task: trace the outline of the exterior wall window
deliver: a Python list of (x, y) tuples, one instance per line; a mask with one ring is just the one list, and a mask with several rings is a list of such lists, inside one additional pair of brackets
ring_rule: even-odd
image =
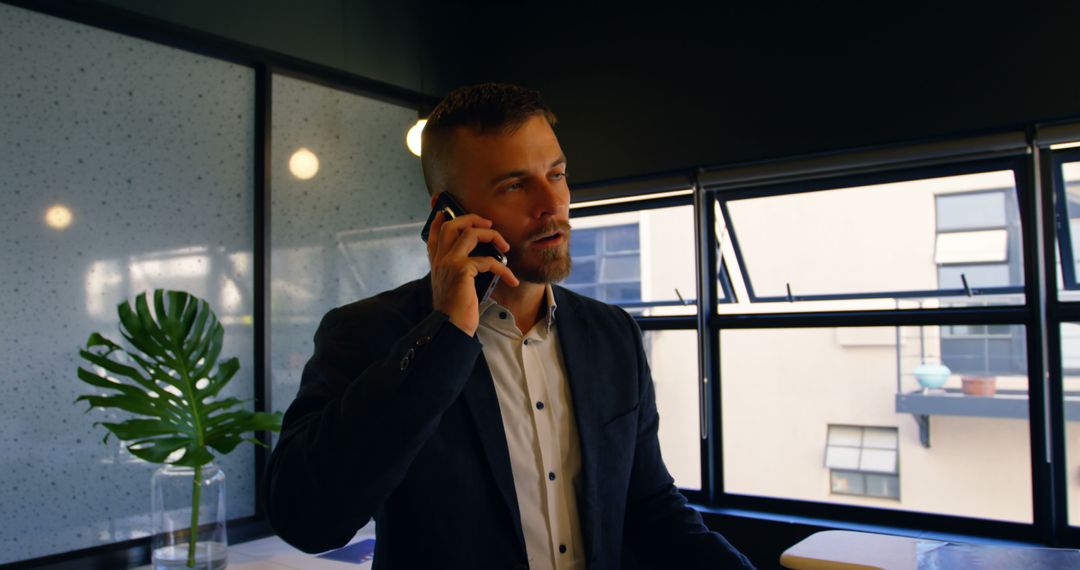
[[(937, 195), (936, 200), (936, 236), (935, 261), (938, 265), (939, 289), (979, 288), (1006, 285), (1022, 281), (1021, 231), (1018, 210), (1011, 206), (1005, 189)], [(1011, 334), (1008, 325), (957, 325), (942, 327), (942, 362), (955, 373), (987, 376), (1022, 374), (1026, 371), (1024, 339)]]
[(572, 272), (563, 285), (576, 292), (609, 303), (635, 302), (641, 300), (641, 271), (639, 225), (634, 224), (575, 229), (571, 240)]
[(899, 499), (899, 483), (898, 430), (893, 428), (829, 425), (828, 430), (825, 463), (830, 470), (830, 491), (835, 494), (853, 495), (882, 498)]

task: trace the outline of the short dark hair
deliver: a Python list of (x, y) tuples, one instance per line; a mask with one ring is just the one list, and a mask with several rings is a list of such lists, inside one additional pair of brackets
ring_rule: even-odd
[(456, 89), (447, 94), (431, 113), (421, 135), (421, 161), (425, 183), (431, 196), (447, 189), (446, 170), (445, 166), (453, 140), (454, 131), (460, 128), (467, 128), (478, 134), (511, 133), (535, 115), (541, 115), (553, 126), (558, 119), (542, 100), (540, 92), (511, 84), (499, 83), (484, 83)]

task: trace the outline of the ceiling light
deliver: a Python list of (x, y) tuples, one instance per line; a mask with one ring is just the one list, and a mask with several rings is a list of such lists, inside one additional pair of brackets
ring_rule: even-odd
[(45, 221), (47, 225), (53, 228), (61, 230), (69, 226), (72, 222), (73, 216), (70, 210), (64, 206), (60, 205), (54, 205), (47, 210), (45, 214)]
[(319, 169), (319, 161), (316, 155), (306, 148), (301, 148), (293, 153), (289, 161), (289, 169), (291, 173), (299, 179), (306, 180), (315, 176)]
[(416, 123), (408, 130), (406, 137), (406, 144), (409, 150), (417, 157), (421, 156), (421, 134), (427, 122), (427, 119), (418, 119)]

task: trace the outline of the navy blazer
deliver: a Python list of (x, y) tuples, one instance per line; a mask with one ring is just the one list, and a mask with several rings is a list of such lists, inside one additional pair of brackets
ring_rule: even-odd
[[(447, 316), (433, 310), (429, 276), (382, 294), (327, 312), (315, 334), (315, 353), (305, 367), (298, 395), (285, 414), (283, 428), (266, 473), (265, 502), (272, 527), (285, 541), (309, 553), (340, 547), (373, 517), (376, 521), (375, 568), (527, 568), (527, 557), (499, 403), (480, 343), (450, 323)], [(578, 500), (588, 568), (621, 568), (624, 546), (645, 562), (664, 568), (748, 568), (752, 565), (720, 535), (709, 531), (675, 486), (660, 456), (653, 386), (637, 325), (624, 311), (555, 286), (556, 322), (580, 439), (583, 488)]]

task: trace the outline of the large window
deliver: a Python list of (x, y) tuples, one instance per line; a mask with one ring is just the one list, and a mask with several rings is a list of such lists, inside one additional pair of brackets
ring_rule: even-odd
[(693, 234), (693, 209), (687, 196), (679, 200), (682, 204), (670, 205), (670, 200), (657, 204), (647, 199), (605, 207), (575, 204), (572, 214), (571, 252), (573, 264), (571, 273), (564, 285), (575, 292), (621, 306), (636, 317), (644, 331), (643, 342), (653, 377), (660, 420), (659, 435), (663, 457), (678, 486), (691, 490), (700, 490), (702, 478), (700, 417), (698, 413), (701, 375), (698, 364), (699, 337), (695, 330), (696, 280)]
[(1025, 258), (1020, 204), (1027, 166), (1019, 157), (828, 177), (814, 171), (806, 180), (719, 186), (708, 194), (716, 255), (714, 287), (721, 291), (728, 282), (734, 299), (720, 299), (708, 333), (716, 342), (719, 430), (721, 496), (732, 505), (789, 508), (795, 500), (800, 511), (830, 516), (825, 504), (907, 512), (932, 525), (936, 514), (1023, 525), (1034, 522), (1028, 349)]

